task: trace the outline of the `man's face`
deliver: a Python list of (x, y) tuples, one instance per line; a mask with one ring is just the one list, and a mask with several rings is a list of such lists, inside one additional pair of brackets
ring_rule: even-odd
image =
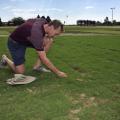
[(56, 29), (55, 30), (54, 26), (49, 26), (50, 28), (48, 34), (49, 37), (53, 37), (60, 34), (61, 32), (61, 27), (60, 27)]

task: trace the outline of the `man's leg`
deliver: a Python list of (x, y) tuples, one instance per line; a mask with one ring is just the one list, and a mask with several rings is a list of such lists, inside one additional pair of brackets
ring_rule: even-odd
[(25, 71), (24, 64), (22, 64), (15, 66), (14, 64), (7, 56), (3, 55), (2, 58), (3, 59), (4, 57), (4, 60), (9, 67), (15, 72), (13, 73), (16, 73), (13, 78), (6, 80), (6, 83), (10, 85), (16, 85), (23, 84), (27, 84), (33, 82), (36, 78), (31, 76), (27, 76), (23, 75), (24, 71)]
[(15, 72), (16, 71), (17, 74), (22, 74), (26, 71), (25, 70), (24, 64), (20, 64), (22, 65), (16, 66)]
[(25, 70), (24, 65), (25, 64), (23, 64), (16, 66), (15, 66), (13, 61), (9, 59), (6, 55), (3, 55), (2, 58), (3, 59), (6, 61), (7, 65), (11, 68), (14, 73), (19, 74), (23, 74)]
[[(53, 39), (51, 38), (45, 37), (44, 39), (45, 51), (47, 53), (51, 47), (53, 42)], [(35, 69), (39, 67), (40, 65), (41, 67), (41, 62), (39, 57), (38, 57), (35, 64), (34, 65), (33, 69)]]
[(6, 61), (8, 65), (14, 72), (19, 74), (23, 74), (25, 70), (24, 65), (25, 60), (25, 56), (26, 46), (23, 45), (15, 41), (10, 38), (8, 40), (8, 47), (12, 57), (13, 61), (12, 61), (5, 55), (3, 55), (3, 59)]

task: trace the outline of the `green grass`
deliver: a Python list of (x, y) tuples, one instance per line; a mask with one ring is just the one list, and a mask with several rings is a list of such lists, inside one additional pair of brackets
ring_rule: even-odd
[[(112, 35), (110, 34), (115, 35), (120, 35), (120, 26), (87, 26), (89, 27), (85, 26), (65, 26), (65, 33), (74, 33), (89, 34), (101, 34), (99, 35), (103, 34)], [(0, 35), (6, 35), (11, 33), (16, 27), (0, 27)]]
[(85, 26), (65, 26), (65, 33), (82, 33), (86, 34), (84, 33), (95, 34), (105, 34), (112, 35), (110, 34), (115, 35), (119, 35), (120, 33), (120, 27), (118, 26), (87, 26), (89, 27)]
[[(0, 120), (120, 120), (120, 58), (120, 36), (106, 35), (102, 36), (96, 35), (98, 36), (64, 36), (56, 37), (54, 44), (49, 53), (48, 56), (53, 63), (59, 68), (64, 71), (68, 73), (68, 78), (63, 79), (59, 78), (53, 73), (37, 73), (32, 71), (32, 66), (35, 61), (37, 56), (34, 49), (27, 49), (26, 62), (26, 75), (32, 75), (38, 78), (36, 81), (30, 84), (17, 86), (10, 86), (5, 83), (5, 81), (13, 76), (13, 73), (8, 69), (4, 69), (0, 70)], [(7, 47), (7, 37), (0, 37), (0, 57), (4, 52), (10, 57)]]
[(7, 35), (11, 33), (16, 27), (0, 27), (0, 35)]

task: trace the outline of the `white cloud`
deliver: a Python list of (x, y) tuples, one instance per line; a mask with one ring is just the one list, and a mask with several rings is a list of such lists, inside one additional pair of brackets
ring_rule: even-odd
[(93, 9), (95, 7), (91, 6), (86, 6), (85, 9)]
[[(39, 9), (24, 9), (18, 8), (14, 8), (10, 10), (14, 13), (15, 12), (22, 13), (26, 12), (30, 13), (37, 12), (45, 12), (43, 13), (48, 12), (63, 12), (63, 10), (61, 9), (53, 8)], [(3, 8), (5, 9), (10, 8), (8, 7), (10, 6)]]
[(49, 12), (50, 11), (60, 12), (64, 12), (63, 11), (62, 9), (53, 8), (49, 8), (44, 10)]
[(1, 9), (3, 10), (9, 10), (13, 8), (13, 6), (6, 6)]
[(12, 2), (17, 1), (15, 0), (9, 0)]
[(18, 9), (12, 9), (11, 11), (15, 17), (20, 17), (18, 16), (25, 18), (23, 19), (33, 18), (31, 17), (36, 17), (37, 13), (38, 15), (38, 10), (34, 9), (20, 9), (16, 8)]
[(25, 1), (23, 0), (9, 0), (12, 2), (21, 1)]
[(15, 17), (21, 16), (22, 17), (25, 19), (36, 17), (38, 14), (42, 15), (46, 15), (44, 16), (49, 15), (53, 13), (57, 13), (62, 12), (64, 11), (61, 9), (53, 8), (39, 9), (24, 9), (18, 8), (14, 8), (10, 10)]
[(17, 8), (10, 10), (14, 13), (15, 12), (21, 13), (28, 12), (26, 13), (36, 12), (36, 9), (22, 9)]

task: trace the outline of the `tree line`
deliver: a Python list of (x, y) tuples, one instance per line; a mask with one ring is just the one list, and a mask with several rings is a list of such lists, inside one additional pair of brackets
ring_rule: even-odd
[(102, 25), (106, 26), (119, 25), (120, 25), (120, 20), (118, 23), (116, 20), (110, 21), (108, 17), (107, 16), (104, 20), (104, 22), (97, 21), (87, 20), (77, 20), (77, 25), (82, 26), (93, 26), (98, 25), (96, 26), (100, 25), (98, 26), (104, 26)]
[[(17, 26), (22, 24), (26, 21), (21, 17), (16, 17), (12, 19), (7, 22), (2, 22), (2, 21), (0, 17), (0, 26)], [(51, 19), (48, 15), (47, 17), (44, 16), (40, 17), (40, 15), (38, 15), (37, 18), (42, 18), (47, 20), (48, 23), (49, 21), (50, 23)]]
[[(77, 20), (76, 24), (80, 26), (97, 26), (95, 25), (103, 26), (101, 25), (107, 26), (116, 25), (120, 25), (120, 20), (118, 23), (116, 20), (110, 21), (108, 17), (107, 16), (104, 20), (104, 22), (97, 21), (87, 20)], [(20, 25), (26, 21), (21, 17), (16, 17), (12, 19), (7, 22), (2, 22), (1, 17), (0, 20), (0, 26), (16, 26)], [(40, 17), (40, 15), (37, 15), (37, 18), (41, 18), (46, 19), (49, 23), (51, 20), (52, 19), (48, 16), (46, 17), (44, 16)]]

